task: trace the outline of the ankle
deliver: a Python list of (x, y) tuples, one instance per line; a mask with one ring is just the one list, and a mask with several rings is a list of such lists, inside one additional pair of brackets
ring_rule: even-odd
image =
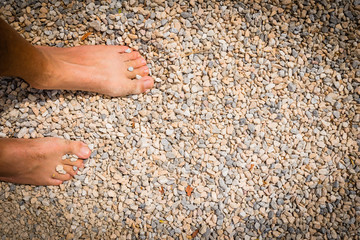
[(28, 66), (28, 71), (23, 74), (22, 78), (29, 83), (31, 87), (39, 89), (51, 89), (53, 85), (52, 78), (53, 80), (53, 57), (46, 51), (41, 47), (35, 47), (35, 48), (38, 53), (38, 61), (30, 64), (29, 68)]
[(9, 167), (14, 159), (14, 158), (9, 157), (13, 155), (12, 153), (14, 146), (13, 142), (14, 140), (13, 139), (3, 138), (1, 139), (0, 140), (0, 177), (7, 177), (12, 175), (12, 171), (10, 170), (9, 172)]

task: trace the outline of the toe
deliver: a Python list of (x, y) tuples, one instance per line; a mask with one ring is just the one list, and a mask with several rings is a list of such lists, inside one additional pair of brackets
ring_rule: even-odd
[(79, 159), (76, 161), (72, 161), (68, 159), (64, 159), (62, 163), (67, 165), (74, 166), (79, 167), (77, 168), (84, 167), (84, 165), (83, 160)]
[[(64, 165), (64, 170), (69, 174), (72, 176), (75, 176), (77, 172), (77, 170), (74, 170), (73, 166), (68, 165)], [(75, 168), (77, 169), (76, 165)]]
[(56, 186), (61, 184), (64, 182), (62, 181), (57, 179), (51, 178), (50, 180), (49, 178), (48, 185), (52, 185)]
[(56, 173), (53, 174), (52, 177), (54, 179), (62, 181), (67, 181), (71, 179), (72, 177), (71, 175), (67, 173), (65, 174), (60, 174), (56, 172)]
[(138, 68), (133, 69), (133, 71), (131, 71), (131, 72), (127, 70), (127, 77), (131, 79), (137, 78), (136, 77), (136, 75), (142, 76), (143, 77), (149, 74), (149, 67), (148, 69), (147, 65), (143, 65), (145, 66), (142, 66)]
[(149, 70), (148, 66), (144, 65), (146, 66), (142, 66), (138, 68), (134, 69), (133, 73), (134, 73), (136, 77), (136, 75), (145, 76), (149, 74)]
[(132, 52), (128, 53), (125, 53), (121, 55), (124, 57), (124, 61), (128, 61), (135, 60), (141, 57), (140, 53), (135, 51)]
[(66, 143), (67, 146), (66, 147), (67, 154), (73, 154), (77, 156), (82, 159), (86, 159), (91, 156), (91, 152), (89, 148), (85, 143), (77, 141), (73, 141), (67, 140)]
[(130, 92), (127, 94), (139, 94), (144, 92), (152, 88), (154, 84), (154, 79), (149, 76), (145, 76), (147, 77), (142, 77), (141, 79), (137, 80), (131, 80)]
[(125, 46), (113, 46), (117, 48), (116, 50), (120, 53), (126, 53), (124, 52), (128, 51), (128, 49), (131, 49), (129, 47)]
[(142, 67), (142, 66), (146, 65), (146, 61), (145, 59), (141, 57), (142, 58), (138, 58), (135, 60), (131, 60), (126, 62), (128, 67), (133, 67), (135, 69)]
[(142, 81), (143, 83), (144, 92), (153, 88), (154, 84), (154, 79), (152, 77), (148, 76), (144, 77), (137, 81)]

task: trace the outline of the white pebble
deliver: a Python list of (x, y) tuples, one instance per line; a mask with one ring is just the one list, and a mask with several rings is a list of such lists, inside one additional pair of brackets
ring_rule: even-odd
[(63, 165), (57, 165), (56, 167), (56, 171), (59, 172), (63, 170)]

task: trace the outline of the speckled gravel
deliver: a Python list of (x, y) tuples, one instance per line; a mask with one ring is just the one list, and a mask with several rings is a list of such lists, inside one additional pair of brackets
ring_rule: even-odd
[[(0, 79), (0, 137), (32, 138), (54, 136), (83, 141), (90, 145), (93, 153), (75, 179), (57, 187), (38, 187), (0, 183), (0, 234), (3, 239), (178, 239), (360, 239), (360, 160), (359, 156), (360, 134), (359, 130), (360, 114), (360, 47), (360, 1), (242, 1), (135, 1), (15, 1), (0, 2), (0, 14), (32, 44), (64, 47), (89, 44), (127, 45), (145, 56), (155, 79), (155, 88), (146, 94), (124, 98), (113, 98), (88, 92), (46, 91), (31, 89), (23, 80), (6, 78)], [(87, 33), (92, 33), (85, 39), (81, 38)]]

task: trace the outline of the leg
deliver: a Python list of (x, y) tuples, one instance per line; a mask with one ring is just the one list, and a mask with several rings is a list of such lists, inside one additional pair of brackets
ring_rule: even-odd
[[(4, 181), (22, 184), (45, 185), (58, 185), (65, 181), (70, 180), (77, 172), (77, 168), (83, 167), (83, 160), (90, 156), (90, 150), (84, 143), (66, 140), (58, 138), (41, 138), (37, 139), (0, 139), (0, 181)], [(67, 159), (63, 160), (62, 156), (66, 154), (71, 154), (76, 155), (80, 158), (77, 161), (73, 162)], [(62, 165), (67, 174), (60, 174), (55, 171), (57, 165)]]
[[(43, 47), (34, 47), (24, 39), (3, 20), (0, 17), (0, 76), (14, 76), (21, 77), (33, 87), (41, 89), (52, 89), (81, 90), (97, 92), (112, 96), (124, 96), (130, 94), (139, 94), (153, 87), (154, 83), (152, 78), (148, 76), (149, 72), (145, 59), (136, 51), (129, 52), (128, 47), (124, 46), (85, 46), (69, 48)], [(128, 71), (129, 67), (133, 67), (133, 71)]]
[[(142, 58), (138, 52), (129, 52), (128, 47), (118, 46), (89, 46), (69, 48), (34, 47), (27, 42), (0, 18), (0, 76), (17, 76), (26, 80), (31, 86), (41, 89), (60, 89), (93, 91), (114, 96), (124, 96), (130, 94), (139, 94), (153, 87), (153, 79), (148, 76), (149, 70), (146, 65), (146, 61)], [(0, 181), (5, 181), (23, 184), (46, 185), (58, 185), (76, 175), (76, 168), (83, 166), (82, 159), (90, 157), (90, 151), (84, 143), (68, 141), (56, 138), (42, 138), (40, 139), (0, 139)], [(62, 160), (62, 156), (68, 153), (76, 155), (81, 159), (74, 162), (67, 160)], [(59, 174), (54, 170), (58, 164), (64, 165), (65, 174)], [(133, 68), (132, 72), (128, 71), (129, 66)], [(132, 80), (136, 77), (141, 79)]]
[[(73, 142), (67, 141), (57, 138), (44, 138), (40, 139), (0, 139), (0, 181), (5, 181), (23, 184), (46, 185), (59, 185), (64, 181), (72, 178), (77, 173), (77, 168), (83, 166), (82, 160), (89, 157), (90, 151), (86, 145), (80, 142)], [(30, 84), (40, 87), (42, 83), (37, 83), (36, 80), (41, 76), (45, 78), (49, 64), (48, 56), (28, 43), (9, 26), (4, 21), (0, 19), (0, 75), (9, 76), (18, 76), (29, 80)], [(75, 163), (68, 160), (62, 160), (62, 156), (68, 153), (76, 155), (80, 158)], [(62, 164), (67, 174), (60, 174), (55, 171), (56, 166)], [(50, 75), (46, 76), (51, 79)]]
[(20, 77), (26, 79), (33, 79), (40, 75), (44, 70), (48, 68), (48, 60), (44, 54), (40, 51), (39, 51), (24, 39), (13, 29), (3, 20), (0, 17), (0, 76), (13, 76)]

